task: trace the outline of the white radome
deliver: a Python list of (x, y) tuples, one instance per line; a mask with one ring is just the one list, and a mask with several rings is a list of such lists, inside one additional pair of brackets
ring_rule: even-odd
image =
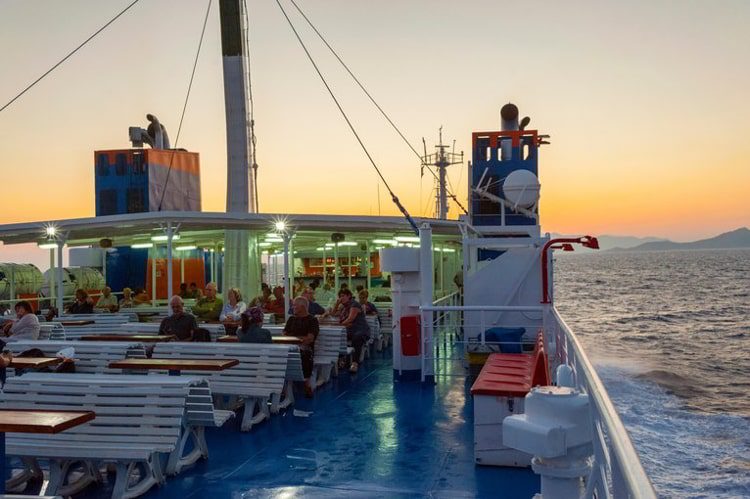
[(529, 171), (521, 169), (511, 172), (506, 178), (503, 184), (503, 192), (507, 200), (514, 205), (523, 208), (529, 208), (533, 206), (538, 202), (540, 194), (540, 184), (536, 175)]

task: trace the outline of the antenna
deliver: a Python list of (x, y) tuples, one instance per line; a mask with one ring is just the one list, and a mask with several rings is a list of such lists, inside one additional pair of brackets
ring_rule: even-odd
[(442, 125), (439, 129), (439, 144), (435, 146), (436, 152), (432, 154), (427, 154), (426, 148), (426, 144), (423, 137), (424, 151), (424, 156), (421, 157), (421, 167), (423, 170), (425, 166), (434, 166), (438, 172), (435, 215), (439, 219), (447, 219), (448, 207), (448, 200), (446, 170), (449, 166), (463, 163), (463, 150), (459, 153), (455, 153), (455, 142), (453, 140), (452, 151), (447, 150), (452, 147), (442, 142)]

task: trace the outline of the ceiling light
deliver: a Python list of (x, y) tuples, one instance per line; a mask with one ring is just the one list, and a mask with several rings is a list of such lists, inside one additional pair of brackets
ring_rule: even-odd
[(399, 242), (420, 242), (420, 238), (419, 237), (411, 236), (396, 236), (394, 239)]
[(57, 248), (57, 243), (41, 243), (37, 246), (41, 249), (52, 249)]
[[(159, 235), (151, 237), (152, 242), (153, 241), (159, 242), (163, 241), (167, 241), (168, 239), (167, 235)], [(173, 235), (172, 236), (172, 241), (181, 239), (179, 234), (175, 234)]]
[(137, 244), (132, 244), (130, 247), (134, 249), (140, 249), (151, 248), (153, 247), (153, 243), (135, 243)]
[(196, 245), (182, 245), (184, 246), (179, 246), (175, 247), (175, 250), (178, 251), (186, 251), (198, 249)]
[(378, 244), (388, 244), (395, 245), (399, 242), (394, 239), (375, 239), (374, 238), (373, 243)]

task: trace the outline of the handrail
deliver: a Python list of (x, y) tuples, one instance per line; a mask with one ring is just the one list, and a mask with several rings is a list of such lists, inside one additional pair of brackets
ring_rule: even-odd
[(622, 478), (625, 482), (628, 490), (632, 497), (641, 498), (656, 498), (656, 493), (643, 467), (626, 429), (615, 409), (599, 377), (587, 357), (580, 343), (560, 315), (556, 308), (552, 306), (552, 312), (565, 334), (567, 340), (572, 347), (573, 353), (577, 358), (577, 369), (580, 369), (587, 384), (589, 398), (595, 406), (607, 430), (608, 436), (611, 442), (611, 450), (616, 455), (617, 461), (624, 464), (621, 468)]
[(460, 293), (457, 292), (459, 291), (455, 291), (438, 299), (434, 301), (433, 300), (432, 306), (440, 306), (441, 302), (449, 302)]
[(544, 307), (540, 305), (538, 306), (488, 306), (479, 305), (459, 306), (435, 306), (434, 304), (430, 306), (420, 306), (420, 310), (425, 311), (525, 311), (523, 312), (531, 311), (544, 312)]

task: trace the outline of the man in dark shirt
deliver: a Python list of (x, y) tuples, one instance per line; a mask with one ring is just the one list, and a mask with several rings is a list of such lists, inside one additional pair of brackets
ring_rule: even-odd
[(297, 297), (293, 303), (293, 314), (287, 321), (283, 333), (287, 336), (295, 336), (301, 338), (300, 351), (305, 382), (305, 393), (308, 398), (312, 396), (313, 392), (310, 382), (313, 368), (314, 348), (315, 341), (319, 333), (319, 323), (316, 317), (310, 314), (308, 309), (309, 303), (307, 299), (303, 297)]
[(159, 333), (165, 335), (175, 335), (179, 341), (192, 341), (194, 334), (198, 328), (195, 317), (192, 315), (184, 312), (184, 302), (180, 296), (176, 295), (170, 299), (170, 306), (173, 314), (163, 319), (160, 325)]

